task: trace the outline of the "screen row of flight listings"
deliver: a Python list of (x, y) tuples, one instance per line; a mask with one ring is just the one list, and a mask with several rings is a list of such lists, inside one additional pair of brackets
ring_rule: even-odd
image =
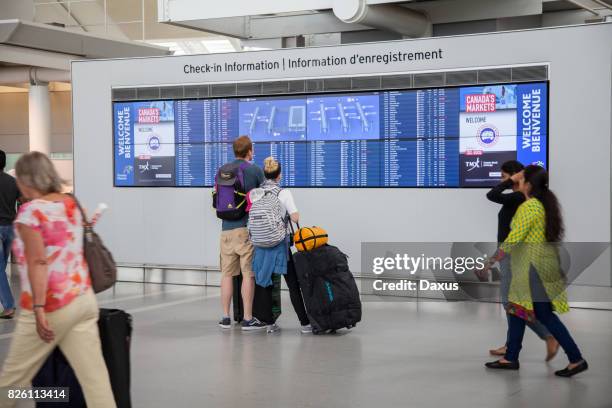
[[(368, 140), (336, 141), (317, 141), (305, 143), (285, 142), (274, 143), (266, 142), (254, 142), (254, 163), (261, 166), (265, 157), (274, 156), (282, 165), (282, 184), (286, 186), (315, 187), (330, 187), (455, 186), (460, 186), (458, 139), (433, 139), (376, 141)], [(135, 156), (137, 173), (151, 173), (136, 176), (135, 185), (149, 178), (159, 184), (161, 176), (152, 173), (162, 172), (164, 184), (179, 186), (212, 186), (218, 167), (235, 159), (231, 143), (206, 143), (202, 144), (181, 144), (165, 147), (176, 150), (161, 156), (139, 154)], [(140, 162), (147, 163), (143, 167)]]
[(238, 135), (249, 135), (254, 142), (306, 141), (319, 140), (331, 141), (348, 140), (369, 140), (390, 137), (406, 138), (459, 136), (459, 118), (460, 112), (459, 89), (430, 89), (424, 90), (286, 97), (270, 97), (234, 99), (185, 100), (173, 101), (175, 114), (176, 143), (230, 142)]

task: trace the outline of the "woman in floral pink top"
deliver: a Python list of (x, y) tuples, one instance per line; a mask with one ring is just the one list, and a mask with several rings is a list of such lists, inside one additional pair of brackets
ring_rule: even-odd
[[(15, 239), (14, 250), (20, 270), (21, 288), (20, 304), (23, 309), (18, 319), (8, 356), (5, 361), (0, 379), (0, 387), (27, 387), (46, 359), (56, 346), (60, 347), (73, 369), (83, 389), (88, 407), (116, 407), (110, 384), (107, 369), (102, 355), (97, 323), (98, 309), (96, 298), (92, 291), (88, 268), (83, 253), (83, 219), (74, 199), (68, 195), (61, 194), (61, 180), (49, 158), (40, 152), (32, 152), (21, 157), (16, 165), (17, 182), (21, 192), (30, 201), (21, 207), (15, 221)], [(15, 401), (0, 400), (0, 407), (14, 406)]]
[[(41, 235), (46, 249), (48, 281), (44, 312), (52, 312), (68, 304), (78, 296), (85, 294), (91, 286), (89, 275), (83, 252), (83, 238), (82, 217), (74, 200), (67, 196), (58, 201), (47, 201), (40, 199), (35, 199), (21, 206), (18, 214), (15, 223), (29, 227)], [(23, 240), (17, 239), (14, 244), (14, 251), (21, 275), (21, 293), (20, 304), (23, 309), (32, 310), (33, 306), (32, 291), (29, 281), (28, 268)]]

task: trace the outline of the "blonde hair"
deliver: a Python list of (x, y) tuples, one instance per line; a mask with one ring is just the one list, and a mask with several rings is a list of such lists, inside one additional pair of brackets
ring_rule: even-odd
[(17, 179), (26, 186), (34, 189), (42, 194), (59, 193), (62, 191), (62, 182), (63, 182), (50, 159), (43, 153), (34, 151), (21, 156), (15, 165), (15, 171)]
[(264, 160), (264, 174), (267, 179), (276, 179), (280, 175), (281, 171), (281, 165), (274, 157), (270, 156)]

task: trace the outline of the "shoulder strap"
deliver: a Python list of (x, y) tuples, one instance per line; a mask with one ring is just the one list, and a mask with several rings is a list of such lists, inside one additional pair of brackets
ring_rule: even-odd
[(91, 226), (91, 223), (89, 222), (79, 201), (74, 194), (68, 193), (67, 192), (67, 196), (71, 197), (73, 199), (81, 214), (84, 226), (87, 227)]
[(280, 193), (282, 190), (278, 184), (274, 182), (272, 182), (271, 184), (270, 182), (270, 187), (266, 190), (273, 193), (274, 193), (274, 195), (278, 197)]
[(264, 195), (271, 194), (275, 196), (277, 199), (279, 194), (275, 189), (266, 189), (264, 193)]
[[(259, 188), (263, 189), (266, 195), (268, 193), (273, 193), (274, 195), (278, 197), (278, 196), (282, 190), (278, 184), (274, 183), (267, 183), (266, 185), (262, 184)], [(263, 182), (266, 183), (266, 181)]]
[[(238, 166), (237, 170), (236, 179), (240, 184), (242, 189), (246, 191), (246, 174), (245, 172), (247, 168), (251, 166), (251, 163), (247, 162), (248, 161), (244, 161)], [(242, 193), (239, 194), (243, 195)]]

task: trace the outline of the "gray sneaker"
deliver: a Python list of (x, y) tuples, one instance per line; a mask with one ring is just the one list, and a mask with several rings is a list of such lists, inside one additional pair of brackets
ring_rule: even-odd
[(247, 321), (243, 321), (241, 325), (241, 329), (244, 331), (253, 331), (266, 329), (267, 325), (258, 320), (257, 318), (253, 317), (251, 320)]
[(268, 334), (269, 333), (272, 333), (279, 332), (281, 329), (279, 325), (275, 323), (274, 324), (268, 325), (266, 330)]
[(312, 333), (312, 327), (309, 323), (308, 325), (304, 325), (300, 327), (302, 328), (300, 329), (302, 334), (308, 334)]

